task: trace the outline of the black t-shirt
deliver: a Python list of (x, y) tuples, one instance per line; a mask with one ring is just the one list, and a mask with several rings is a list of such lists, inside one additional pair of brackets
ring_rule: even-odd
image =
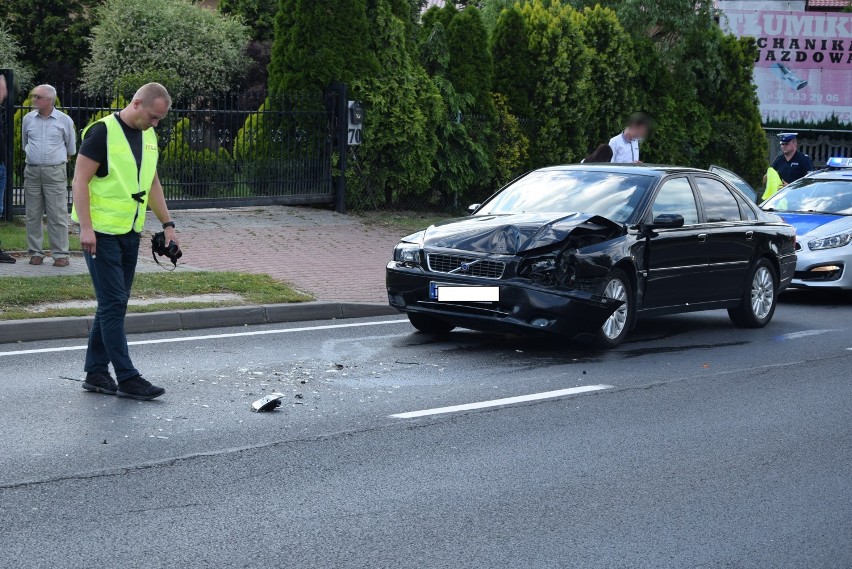
[(789, 184), (803, 177), (809, 172), (814, 170), (814, 164), (808, 156), (797, 150), (788, 162), (782, 153), (777, 157), (772, 166), (776, 170), (783, 181)]
[[(108, 173), (107, 146), (107, 126), (101, 122), (97, 122), (89, 128), (84, 137), (78, 152), (100, 164), (96, 173), (97, 177), (105, 177)], [(142, 131), (131, 127), (124, 123), (117, 112), (115, 115), (129, 144), (137, 163), (137, 170), (141, 169), (143, 136)]]

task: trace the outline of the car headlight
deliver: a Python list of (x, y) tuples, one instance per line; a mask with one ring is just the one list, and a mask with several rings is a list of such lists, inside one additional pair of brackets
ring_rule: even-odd
[(807, 243), (810, 250), (821, 250), (842, 247), (848, 245), (852, 240), (852, 232), (849, 232), (812, 240)]
[(402, 243), (396, 246), (394, 250), (394, 261), (405, 263), (420, 264), (421, 260), (420, 248), (416, 245)]

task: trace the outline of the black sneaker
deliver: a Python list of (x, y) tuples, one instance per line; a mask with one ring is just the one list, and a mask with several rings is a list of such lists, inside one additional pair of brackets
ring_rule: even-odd
[(160, 387), (154, 386), (140, 375), (134, 377), (120, 382), (116, 394), (119, 397), (141, 400), (151, 400), (164, 394), (166, 389)]
[(6, 263), (11, 264), (16, 263), (17, 259), (11, 256), (1, 249), (0, 250), (0, 263)]
[(91, 392), (100, 393), (111, 395), (115, 395), (117, 391), (117, 385), (115, 381), (108, 372), (96, 372), (94, 373), (87, 373), (85, 381), (82, 385), (83, 389)]

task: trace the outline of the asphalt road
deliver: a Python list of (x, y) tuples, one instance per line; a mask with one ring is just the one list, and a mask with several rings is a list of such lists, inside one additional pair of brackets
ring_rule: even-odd
[[(732, 328), (724, 311), (644, 320), (628, 344), (606, 353), (563, 344), (460, 331), (439, 339), (415, 333), (401, 318), (237, 328), (134, 336), (131, 351), (140, 370), (168, 390), (160, 401), (141, 403), (82, 392), (79, 341), (0, 345), (0, 567), (204, 567), (439, 568), (662, 567), (852, 568), (852, 303), (845, 297), (795, 293), (786, 297), (770, 327), (757, 331)], [(586, 393), (409, 418), (392, 415), (576, 388), (595, 389)], [(272, 413), (251, 413), (250, 402), (276, 389), (287, 395), (284, 407)]]

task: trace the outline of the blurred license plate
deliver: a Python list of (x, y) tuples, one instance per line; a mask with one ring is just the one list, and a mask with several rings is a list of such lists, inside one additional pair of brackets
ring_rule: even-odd
[(499, 302), (499, 286), (465, 286), (449, 285), (432, 282), (430, 284), (430, 298), (439, 302)]

